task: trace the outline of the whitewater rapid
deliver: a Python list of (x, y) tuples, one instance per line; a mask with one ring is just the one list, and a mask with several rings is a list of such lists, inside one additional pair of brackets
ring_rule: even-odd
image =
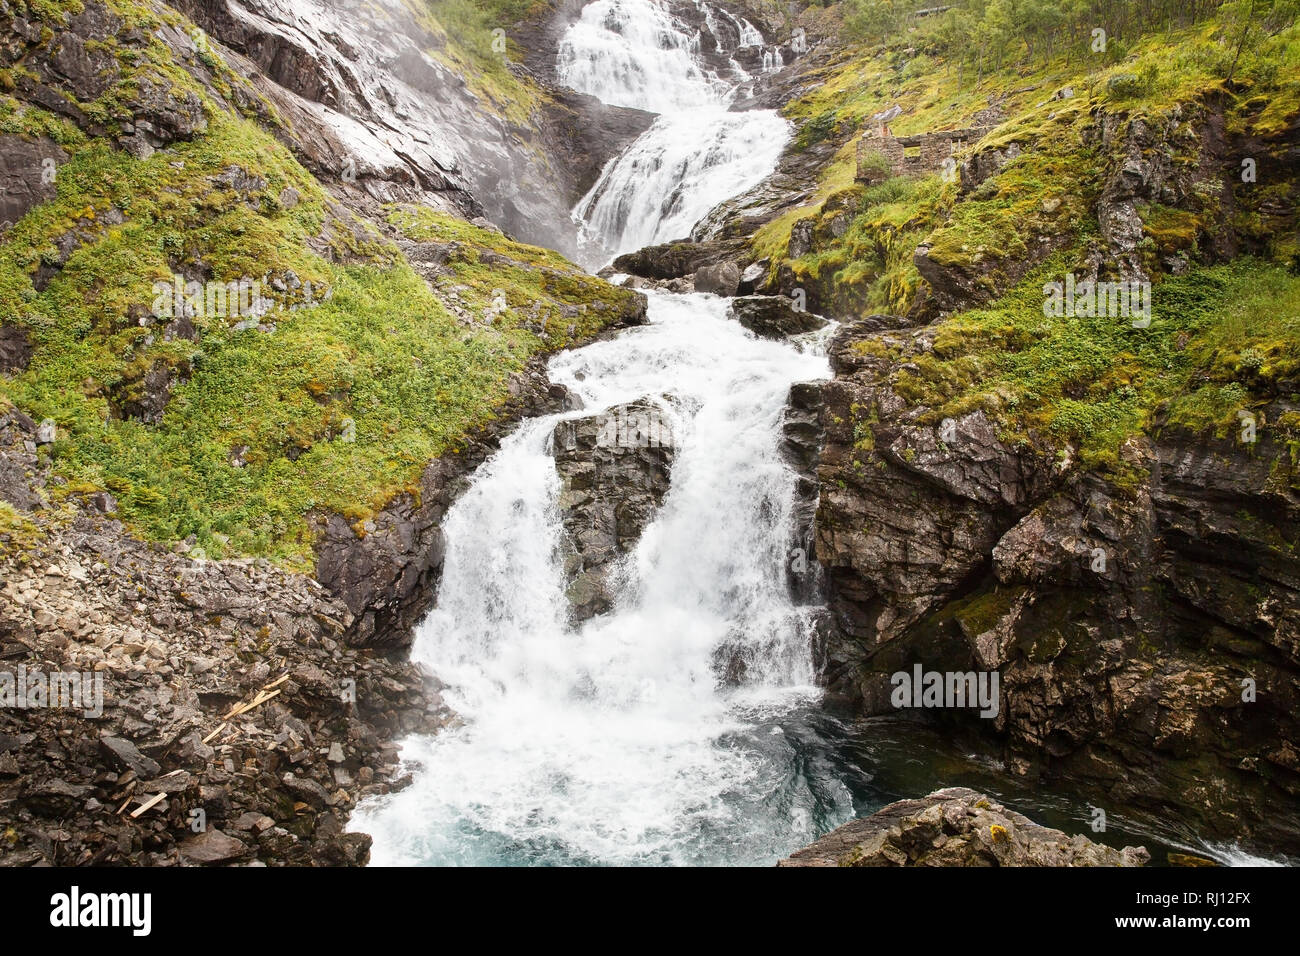
[[(446, 682), (445, 701), (465, 721), (461, 728), (403, 742), (403, 758), (418, 769), (411, 787), (360, 809), (353, 824), (373, 836), (376, 864), (652, 864), (769, 863), (815, 837), (814, 827), (851, 816), (850, 793), (804, 777), (780, 737), (779, 716), (817, 698), (811, 655), (811, 608), (796, 606), (786, 585), (796, 476), (781, 455), (781, 419), (790, 384), (828, 375), (827, 361), (812, 342), (805, 349), (755, 338), (726, 316), (726, 301), (711, 296), (651, 294), (649, 325), (555, 358), (549, 376), (582, 397), (585, 409), (525, 422), (477, 473), (471, 487), (449, 512), (444, 528), (449, 543), (437, 608), (419, 629), (412, 655)], [(574, 631), (568, 626), (557, 501), (561, 487), (548, 441), (558, 422), (647, 396), (657, 399), (676, 453), (669, 496), (626, 564), (626, 581), (614, 610)], [(725, 687), (714, 652), (742, 653), (749, 665), (744, 686)]]
[[(730, 111), (739, 84), (750, 77), (732, 60), (723, 76), (709, 68), (701, 56), (701, 36), (655, 0), (598, 0), (587, 5), (561, 41), (556, 72), (560, 82), (612, 105), (636, 108), (659, 114), (652, 127), (611, 163), (574, 211), (586, 264), (595, 268), (626, 252), (688, 236), (694, 226), (719, 203), (757, 186), (773, 171), (791, 135), (791, 125), (772, 110)], [(702, 4), (697, 4), (710, 25), (723, 17), (737, 26), (740, 46), (762, 46), (763, 36), (750, 22)]]

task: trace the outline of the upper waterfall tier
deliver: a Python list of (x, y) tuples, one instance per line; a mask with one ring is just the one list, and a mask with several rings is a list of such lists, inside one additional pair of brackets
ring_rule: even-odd
[(607, 103), (661, 112), (660, 120), (604, 169), (602, 176), (575, 209), (585, 264), (596, 268), (624, 252), (689, 235), (693, 227), (719, 203), (757, 185), (772, 172), (789, 137), (789, 124), (772, 111), (730, 112), (729, 107), (738, 86), (751, 77), (734, 59), (743, 48), (757, 55), (765, 41), (760, 31), (746, 20), (698, 1), (672, 6), (664, 0), (596, 0), (586, 6), (561, 43), (556, 72), (562, 81)]
[[(735, 82), (748, 76), (736, 63), (727, 63), (728, 51), (764, 45), (762, 34), (750, 22), (697, 2), (703, 30), (693, 27), (659, 0), (598, 0), (587, 5), (561, 41), (557, 62), (557, 75), (562, 83), (610, 104), (661, 113), (726, 105), (734, 94)], [(706, 53), (726, 67), (721, 73), (708, 65)]]

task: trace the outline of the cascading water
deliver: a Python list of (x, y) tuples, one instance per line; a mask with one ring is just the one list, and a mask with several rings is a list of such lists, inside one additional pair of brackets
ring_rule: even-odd
[[(574, 212), (589, 265), (597, 266), (625, 252), (682, 237), (718, 203), (754, 187), (770, 174), (790, 136), (789, 124), (773, 111), (729, 112), (737, 83), (747, 76), (733, 67), (734, 76), (723, 77), (708, 69), (701, 57), (701, 36), (656, 0), (599, 0), (588, 5), (561, 42), (557, 70), (561, 82), (610, 104), (637, 108), (661, 114), (652, 127), (608, 167)], [(762, 45), (762, 36), (750, 22), (718, 12), (734, 24), (740, 46)], [(698, 4), (708, 24), (715, 23), (713, 8)]]
[[(464, 722), (454, 729), (402, 742), (412, 785), (359, 806), (352, 825), (375, 836), (371, 859), (380, 864), (769, 864), (855, 814), (953, 782), (1018, 796), (1018, 806), (1039, 806), (1036, 796), (923, 730), (875, 723), (846, 727), (821, 710), (812, 667), (812, 610), (793, 601), (787, 583), (796, 477), (780, 453), (782, 412), (790, 384), (828, 376), (828, 363), (813, 340), (798, 346), (756, 339), (727, 317), (722, 298), (650, 293), (650, 324), (552, 359), (548, 374), (583, 399), (584, 409), (524, 422), (480, 469), (444, 521), (447, 550), (436, 608), (419, 628), (412, 654), (446, 683), (445, 700)], [(696, 37), (653, 0), (600, 0), (588, 6), (561, 50), (561, 72), (572, 83), (630, 105), (709, 104), (687, 116), (665, 117), (611, 167), (581, 209), (607, 252), (687, 230), (713, 204), (772, 171), (777, 152), (739, 156), (751, 138), (779, 144), (774, 115), (726, 113), (727, 83), (704, 68)], [(658, 403), (676, 451), (668, 495), (632, 553), (621, 562), (614, 609), (576, 628), (570, 626), (561, 547), (560, 482), (548, 442), (558, 423), (641, 399)], [(1065, 798), (1040, 804), (1063, 822), (1087, 809)], [(742, 683), (719, 679), (737, 657), (745, 663)], [(1107, 837), (1125, 840), (1125, 830), (1112, 824)]]
[[(817, 763), (781, 725), (781, 716), (815, 701), (810, 611), (792, 601), (787, 578), (796, 476), (780, 453), (782, 409), (792, 383), (828, 376), (828, 364), (817, 348), (757, 339), (727, 317), (724, 299), (652, 293), (649, 325), (555, 358), (548, 373), (583, 399), (584, 409), (527, 422), (508, 438), (446, 517), (448, 547), (437, 607), (420, 628), (413, 653), (448, 685), (445, 698), (465, 726), (404, 743), (404, 757), (421, 768), (409, 789), (359, 809), (356, 826), (375, 835), (374, 860), (383, 863), (769, 863), (852, 813), (852, 796), (839, 779), (808, 773)], [(587, 7), (559, 53), (561, 78), (612, 103), (689, 112), (664, 117), (614, 165), (583, 207), (605, 249), (616, 251), (688, 231), (714, 203), (770, 174), (788, 132), (772, 113), (728, 114), (729, 85), (703, 67), (698, 38), (652, 0), (599, 0)], [(614, 609), (576, 629), (569, 626), (557, 501), (560, 483), (548, 442), (558, 422), (647, 397), (659, 403), (676, 451), (669, 496), (617, 576), (621, 584)], [(721, 684), (719, 653), (745, 661), (743, 686)]]
[[(465, 727), (405, 743), (404, 756), (423, 767), (411, 787), (360, 813), (357, 825), (376, 837), (374, 859), (381, 863), (768, 863), (851, 813), (852, 801), (844, 785), (811, 778), (799, 770), (798, 742), (780, 733), (780, 715), (814, 699), (808, 610), (792, 603), (785, 580), (795, 476), (780, 454), (780, 419), (790, 383), (827, 375), (826, 358), (751, 336), (726, 316), (723, 299), (652, 294), (650, 325), (556, 358), (549, 375), (582, 397), (585, 409), (528, 422), (507, 439), (447, 516), (447, 559), (437, 607), (421, 628), (413, 654), (447, 683), (446, 701), (465, 721)], [(567, 625), (557, 499), (560, 488), (548, 440), (558, 421), (664, 393), (663, 414), (676, 449), (670, 493), (626, 565), (626, 582), (614, 610), (574, 631)], [(722, 647), (743, 654), (748, 667), (743, 687), (720, 688), (715, 653)]]

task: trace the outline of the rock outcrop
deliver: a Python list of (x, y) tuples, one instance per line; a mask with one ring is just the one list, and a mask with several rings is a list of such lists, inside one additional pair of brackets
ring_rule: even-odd
[[(1119, 488), (1031, 443), (1006, 444), (982, 410), (941, 421), (894, 391), (897, 371), (931, 348), (932, 327), (909, 329), (902, 320), (873, 317), (845, 325), (831, 348), (835, 380), (824, 385), (816, 553), (824, 569), (834, 630), (827, 647), (830, 698), (870, 713), (892, 713), (890, 676), (918, 664), (941, 672), (997, 671), (1001, 681), (1001, 706), (995, 721), (965, 720), (964, 712), (939, 710), (930, 715), (998, 747), (1015, 773), (1065, 782), (1089, 792), (1098, 806), (1117, 805), (1156, 817), (1176, 813), (1203, 833), (1300, 846), (1296, 823), (1268, 809), (1300, 793), (1300, 765), (1294, 745), (1300, 696), (1300, 568), (1291, 546), (1300, 531), (1300, 508), (1289, 451), (1265, 435), (1247, 453), (1230, 440), (1198, 439), (1168, 427), (1158, 439), (1134, 438), (1121, 452), (1134, 473), (1150, 476), (1135, 488)], [(1282, 405), (1258, 410), (1270, 422), (1284, 412)]]
[(599, 415), (562, 421), (551, 436), (556, 468), (563, 482), (559, 503), (565, 534), (565, 565), (573, 620), (576, 624), (608, 611), (613, 605), (613, 579), (618, 559), (631, 551), (667, 495), (675, 452), (671, 427), (660, 406), (650, 399), (614, 407)]
[[(201, 554), (143, 544), (122, 529), (111, 494), (72, 498), (68, 506), (52, 507), (49, 493), (57, 483), (33, 453), (35, 425), (12, 409), (0, 418), (0, 500), (26, 517), (17, 525), (0, 525), (0, 779), (0, 865), (358, 865), (368, 860), (369, 836), (344, 832), (348, 811), (362, 798), (397, 785), (395, 736), (434, 730), (451, 720), (432, 678), (415, 665), (348, 648), (347, 635), (355, 623), (348, 609), (308, 577), (278, 570), (261, 560), (206, 561)], [(54, 699), (55, 675), (74, 678), (77, 697)]]
[(827, 326), (826, 320), (798, 308), (793, 300), (782, 296), (753, 295), (735, 298), (729, 308), (729, 316), (737, 321), (745, 328), (763, 338), (782, 339), (819, 330)]
[(841, 827), (777, 864), (784, 867), (842, 866), (849, 867), (1132, 867), (1145, 865), (1151, 856), (1143, 847), (1126, 847), (1121, 850), (1098, 844), (1081, 835), (1069, 836), (1061, 831), (1044, 827), (977, 792), (964, 788), (945, 788), (920, 799), (899, 801)]
[(29, 141), (14, 135), (0, 136), (0, 233), (19, 221), (31, 208), (55, 195), (57, 170), (67, 157), (59, 146), (45, 137)]
[(283, 132), (307, 167), (324, 180), (351, 185), (380, 202), (424, 202), (475, 216), (481, 213), (519, 239), (555, 246), (572, 254), (577, 247), (568, 213), (608, 161), (653, 122), (649, 114), (605, 106), (592, 98), (545, 86), (545, 74), (518, 74), (540, 91), (527, 127), (472, 89), (464, 77), (429, 52), (445, 49), (447, 42), (408, 4), (391, 0), (372, 5), (362, 17), (325, 0), (310, 0), (290, 6), (268, 0), (181, 0), (176, 5), (206, 32), (206, 42), (218, 47), (287, 121)]
[(694, 291), (728, 297), (735, 296), (740, 285), (741, 270), (735, 262), (729, 260), (717, 264), (703, 267), (696, 272), (694, 278)]

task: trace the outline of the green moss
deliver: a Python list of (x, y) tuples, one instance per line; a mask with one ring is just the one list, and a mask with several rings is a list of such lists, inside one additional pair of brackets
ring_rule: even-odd
[[(912, 257), (923, 241), (935, 263), (983, 277), (990, 292), (1005, 287), (1007, 274), (1046, 240), (1055, 244), (1096, 236), (1095, 205), (1110, 156), (1098, 137), (1098, 115), (1110, 113), (1157, 119), (1207, 99), (1223, 103), (1223, 83), (1239, 26), (1230, 17), (1144, 33), (1140, 22), (1122, 40), (1113, 36), (1107, 56), (1079, 56), (1074, 44), (1022, 49), (1017, 38), (1008, 56), (985, 62), (978, 82), (960, 21), (972, 11), (963, 9), (944, 16), (933, 16), (877, 32), (886, 42), (844, 49), (809, 79), (808, 93), (786, 106), (785, 114), (802, 124), (800, 143), (836, 138), (845, 143), (812, 201), (770, 222), (753, 237), (755, 256), (772, 258), (773, 275), (785, 265), (829, 309), (843, 315), (872, 309), (907, 313), (920, 304), (926, 291)], [(897, 136), (971, 126), (986, 119), (977, 115), (996, 102), (1006, 119), (973, 148), (980, 151), (1019, 147), (1021, 156), (971, 194), (961, 196), (953, 186), (914, 189), (892, 179), (870, 187), (849, 230), (830, 237), (824, 230), (827, 176), (844, 177), (843, 166), (874, 114), (896, 103), (903, 108), (890, 130)], [(1235, 134), (1280, 136), (1300, 110), (1300, 82), (1283, 65), (1300, 61), (1300, 26), (1276, 24), (1246, 47), (1233, 82), (1247, 93), (1226, 100), (1228, 128)], [(1217, 197), (1206, 195), (1194, 211), (1147, 208), (1148, 267), (1160, 272), (1164, 257), (1181, 256), (1195, 262), (1203, 234), (1215, 221)], [(1294, 183), (1263, 183), (1250, 198), (1238, 197), (1237, 230), (1283, 261), (1300, 254), (1293, 227), (1261, 211), (1294, 208)], [(808, 256), (788, 256), (791, 227), (811, 217), (818, 239)], [(862, 163), (868, 179), (879, 179), (885, 164), (867, 154)], [(1177, 164), (1195, 166), (1198, 155), (1172, 157)], [(1075, 95), (1055, 100), (1051, 92), (1069, 86)]]
[(437, 47), (425, 52), (447, 66), (463, 80), (486, 108), (520, 126), (527, 125), (534, 110), (547, 99), (547, 94), (533, 81), (509, 69), (509, 59), (519, 59), (520, 51), (510, 29), (520, 22), (540, 15), (547, 6), (546, 0), (405, 0), (423, 25), (439, 42)]
[[(1154, 288), (1151, 327), (1135, 329), (1129, 321), (1110, 317), (1044, 316), (1042, 286), (1067, 271), (1065, 255), (1058, 256), (992, 305), (943, 320), (935, 327), (932, 351), (909, 359), (910, 369), (895, 372), (893, 388), (910, 403), (931, 408), (923, 420), (930, 422), (982, 408), (1002, 424), (1005, 440), (1076, 446), (1082, 464), (1122, 480), (1128, 476), (1119, 449), (1132, 435), (1171, 427), (1226, 437), (1240, 427), (1239, 412), (1279, 397), (1291, 400), (1300, 356), (1300, 278), (1279, 267), (1249, 259), (1168, 279)], [(1289, 424), (1272, 425), (1290, 441)]]
[[(0, 402), (58, 422), (59, 438), (45, 453), (70, 490), (105, 488), (117, 495), (122, 519), (147, 538), (168, 541), (193, 535), (209, 556), (265, 555), (302, 569), (312, 562), (312, 512), (333, 510), (361, 523), (401, 492), (414, 491), (429, 460), (463, 445), (471, 433), (490, 422), (507, 397), (509, 380), (532, 356), (590, 335), (631, 309), (636, 295), (587, 275), (557, 256), (428, 210), (393, 207), (391, 222), (412, 238), (451, 245), (445, 271), (429, 284), (374, 225), (346, 215), (266, 128), (222, 108), (202, 88), (172, 77), (206, 104), (207, 130), (140, 161), (38, 109), (0, 98), (0, 123), (7, 132), (55, 137), (70, 154), (55, 180), (57, 198), (34, 209), (0, 240), (0, 321), (24, 327), (35, 349), (24, 373), (0, 380)], [(212, 286), (255, 281), (272, 309), (256, 323), (229, 307), (194, 315), (196, 341), (167, 332), (168, 287), (175, 274), (202, 278)], [(146, 392), (144, 376), (169, 370), (175, 375), (162, 421), (151, 425), (123, 413)], [(0, 515), (10, 540), (27, 525)], [(154, 75), (172, 76), (177, 64), (161, 60)], [(298, 194), (295, 204), (279, 201), (287, 186)]]
[(973, 636), (982, 634), (993, 628), (1008, 612), (1024, 592), (1023, 587), (995, 587), (992, 591), (976, 594), (953, 603), (947, 610), (951, 617), (960, 623), (964, 631)]
[(19, 511), (8, 502), (0, 500), (0, 558), (28, 551), (43, 539), (44, 534), (37, 524), (26, 515)]

